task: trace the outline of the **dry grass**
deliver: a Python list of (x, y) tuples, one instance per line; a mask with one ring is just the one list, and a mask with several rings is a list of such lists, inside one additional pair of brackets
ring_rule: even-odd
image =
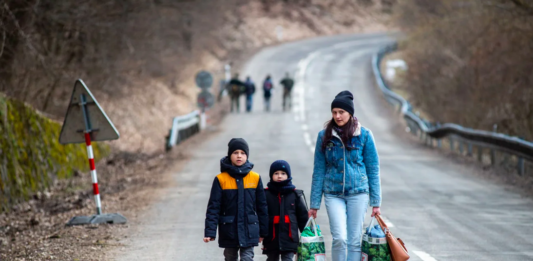
[(409, 72), (405, 75), (403, 88), (411, 94), (413, 104), (430, 115), (435, 121), (456, 123), (476, 129), (492, 130), (493, 125), (497, 123), (499, 132), (522, 137), (533, 141), (533, 93), (531, 68), (533, 68), (533, 47), (529, 37), (533, 32), (533, 6), (530, 1), (514, 0), (479, 0), (469, 1), (449, 0), (427, 1), (407, 0), (398, 3), (395, 12), (395, 21), (408, 32), (409, 37), (399, 46), (409, 66)]

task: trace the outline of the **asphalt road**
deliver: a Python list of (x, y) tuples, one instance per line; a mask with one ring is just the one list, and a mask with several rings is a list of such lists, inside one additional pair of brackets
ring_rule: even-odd
[[(392, 39), (383, 33), (319, 38), (271, 47), (260, 52), (249, 61), (241, 75), (251, 75), (259, 88), (266, 74), (270, 73), (277, 84), (286, 71), (295, 76), (294, 104), (292, 112), (281, 112), (281, 86), (274, 92), (272, 113), (263, 112), (262, 93), (258, 91), (252, 113), (231, 114), (222, 122), (219, 132), (196, 149), (191, 160), (181, 172), (175, 174), (176, 186), (166, 189), (164, 198), (154, 204), (139, 230), (126, 243), (125, 247), (117, 250), (119, 260), (223, 260), (222, 251), (215, 242), (207, 244), (202, 242), (206, 207), (213, 178), (219, 173), (219, 159), (227, 153), (227, 142), (234, 137), (246, 138), (250, 146), (250, 160), (267, 185), (269, 164), (278, 159), (287, 160), (291, 165), (295, 186), (304, 190), (309, 199), (313, 161), (313, 150), (317, 134), (330, 116), (330, 104), (336, 93), (347, 89), (354, 93), (356, 115), (362, 124), (373, 131), (380, 155), (383, 197), (382, 213), (392, 227), (392, 232), (404, 240), (412, 256), (411, 260), (533, 260), (533, 201), (511, 192), (498, 185), (470, 173), (472, 168), (459, 165), (397, 133), (398, 125), (387, 106), (383, 103), (373, 82), (370, 67), (371, 55)], [(331, 243), (327, 215), (323, 205), (318, 214), (318, 221), (327, 239), (327, 251), (330, 251)], [(256, 260), (266, 260), (256, 247)]]

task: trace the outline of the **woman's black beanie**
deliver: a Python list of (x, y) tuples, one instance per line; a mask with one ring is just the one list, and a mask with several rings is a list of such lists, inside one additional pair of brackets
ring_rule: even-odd
[(345, 90), (336, 95), (334, 99), (331, 104), (331, 109), (335, 108), (339, 108), (345, 110), (353, 116), (354, 114), (354, 109), (353, 96), (351, 92), (349, 91)]

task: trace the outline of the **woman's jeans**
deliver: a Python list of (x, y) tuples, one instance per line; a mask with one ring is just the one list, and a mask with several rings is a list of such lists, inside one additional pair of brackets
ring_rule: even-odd
[(366, 192), (354, 195), (349, 196), (339, 195), (340, 196), (325, 194), (325, 203), (329, 219), (333, 241), (332, 246), (332, 261), (361, 261), (361, 241), (364, 219), (369, 203), (369, 196)]

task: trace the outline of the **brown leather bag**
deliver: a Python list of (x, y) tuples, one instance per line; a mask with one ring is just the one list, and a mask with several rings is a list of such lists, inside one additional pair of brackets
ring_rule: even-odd
[(405, 261), (409, 259), (410, 257), (406, 248), (403, 242), (400, 238), (395, 238), (390, 231), (384, 221), (380, 216), (381, 215), (375, 215), (376, 219), (379, 224), (384, 232), (385, 232), (387, 242), (391, 251), (392, 261)]

